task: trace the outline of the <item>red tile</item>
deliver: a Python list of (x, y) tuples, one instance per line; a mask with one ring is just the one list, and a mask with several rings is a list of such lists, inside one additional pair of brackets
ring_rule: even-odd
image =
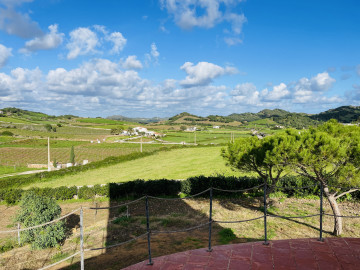
[(208, 264), (210, 257), (204, 256), (194, 255), (190, 255), (189, 260), (188, 258), (187, 264), (194, 264), (206, 266)]
[(213, 251), (211, 255), (211, 258), (215, 258), (228, 259), (231, 257), (231, 252), (232, 254), (231, 250), (216, 250), (218, 251)]
[(231, 259), (229, 265), (228, 269), (231, 270), (237, 270), (241, 269), (242, 270), (246, 270), (250, 269), (250, 261), (242, 260)]
[(272, 263), (272, 255), (270, 254), (264, 253), (260, 254), (262, 253), (253, 253), (251, 260), (257, 262), (264, 262), (273, 264)]
[(234, 250), (231, 255), (232, 260), (233, 259), (250, 260), (251, 258), (251, 250), (245, 251), (236, 251)]
[(281, 240), (279, 241), (273, 241), (271, 242), (271, 246), (272, 248), (283, 249), (290, 249), (290, 245), (288, 240)]
[(166, 262), (162, 265), (161, 270), (179, 270), (183, 269), (184, 265), (184, 264), (172, 262)]
[(262, 245), (260, 246), (254, 246), (253, 249), (253, 253), (258, 253), (265, 254), (263, 253), (267, 254), (271, 254), (271, 246), (269, 245)]
[(351, 264), (358, 265), (359, 267), (360, 263), (360, 258), (352, 255), (347, 254), (337, 255), (336, 253), (338, 261), (342, 264)]
[(294, 249), (306, 249), (306, 250), (310, 249), (310, 246), (308, 241), (302, 240), (291, 240), (290, 243), (291, 248)]
[(196, 249), (198, 250), (193, 250), (189, 253), (192, 255), (196, 255), (207, 256), (211, 256), (212, 252), (207, 251), (207, 249)]
[(335, 263), (331, 261), (318, 261), (318, 265), (320, 270), (340, 270), (342, 269), (340, 265), (336, 262)]
[(188, 264), (184, 266), (183, 270), (205, 270), (206, 268), (206, 266), (202, 265), (201, 265)]
[(273, 269), (273, 264), (271, 263), (256, 262), (252, 262), (251, 269), (252, 270), (273, 270), (274, 268)]
[(226, 260), (222, 259), (214, 258), (210, 258), (210, 259), (208, 263), (208, 267), (214, 267), (223, 268), (227, 268), (227, 267), (229, 263), (229, 259)]
[(176, 253), (178, 254), (174, 254), (167, 256), (168, 257), (164, 260), (174, 262), (186, 263), (188, 260), (189, 256), (181, 253)]

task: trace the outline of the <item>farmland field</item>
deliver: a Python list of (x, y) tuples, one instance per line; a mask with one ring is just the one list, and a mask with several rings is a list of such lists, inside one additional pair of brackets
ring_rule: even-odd
[[(57, 162), (64, 163), (70, 162), (69, 161), (71, 146), (74, 146), (75, 156), (75, 161), (80, 163), (84, 160), (88, 160), (90, 162), (101, 160), (107, 157), (124, 155), (140, 151), (140, 144), (127, 144), (93, 143), (81, 141), (51, 140), (51, 160), (52, 162), (55, 158)], [(23, 166), (27, 166), (27, 164), (47, 164), (47, 140), (31, 140), (21, 141), (17, 143), (0, 145), (0, 165), (11, 166), (9, 165)], [(153, 151), (165, 146), (158, 144), (143, 144), (143, 151)]]

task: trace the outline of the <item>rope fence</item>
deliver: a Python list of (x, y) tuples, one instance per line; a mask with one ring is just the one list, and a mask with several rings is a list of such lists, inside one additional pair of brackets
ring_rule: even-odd
[[(46, 223), (26, 228), (22, 228), (18, 225), (17, 229), (5, 231), (0, 231), (0, 233), (18, 233), (19, 241), (20, 244), (20, 232), (39, 228), (54, 223), (66, 218), (80, 210), (80, 236), (80, 241), (79, 250), (73, 254), (50, 265), (45, 266), (39, 270), (43, 270), (48, 269), (72, 258), (80, 254), (80, 262), (81, 270), (85, 268), (84, 262), (85, 252), (94, 251), (113, 248), (130, 243), (146, 236), (147, 237), (148, 253), (148, 264), (152, 266), (151, 245), (151, 235), (162, 234), (169, 234), (192, 231), (207, 226), (209, 230), (208, 252), (212, 251), (211, 241), (212, 233), (212, 224), (216, 223), (220, 224), (225, 223), (241, 223), (264, 219), (264, 245), (268, 245), (267, 230), (267, 217), (286, 219), (297, 219), (304, 218), (319, 217), (319, 241), (324, 241), (322, 236), (323, 232), (323, 216), (350, 218), (360, 218), (360, 216), (356, 216), (336, 215), (324, 213), (323, 206), (323, 192), (324, 188), (322, 184), (320, 184), (320, 206), (319, 213), (310, 215), (290, 216), (285, 216), (267, 213), (268, 208), (267, 203), (267, 183), (265, 183), (254, 187), (238, 190), (229, 190), (211, 187), (201, 192), (181, 198), (164, 198), (146, 195), (135, 200), (114, 206), (104, 207), (83, 207), (76, 209), (69, 213), (61, 217)], [(83, 210), (86, 209), (98, 211), (99, 210), (106, 210), (118, 208), (126, 206), (127, 216), (129, 218), (128, 205), (145, 200), (146, 232), (129, 240), (104, 247), (84, 248), (84, 236), (88, 234), (84, 234)], [(158, 231), (150, 231), (149, 199), (166, 200), (181, 200), (190, 199), (204, 194), (209, 192), (209, 218), (208, 222), (187, 228), (178, 230)], [(252, 191), (261, 188), (263, 189), (263, 215), (249, 219), (232, 221), (220, 220), (214, 220), (212, 217), (213, 191), (228, 192), (232, 193)], [(282, 188), (285, 189), (304, 189), (319, 186), (317, 185), (312, 185), (310, 186), (291, 188)], [(335, 187), (329, 186), (327, 186), (333, 188)]]

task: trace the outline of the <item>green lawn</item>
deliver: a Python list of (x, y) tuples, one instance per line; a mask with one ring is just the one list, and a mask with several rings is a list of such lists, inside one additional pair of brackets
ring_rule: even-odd
[(221, 147), (209, 147), (205, 148), (195, 148), (181, 149), (165, 152), (161, 152), (151, 156), (111, 166), (60, 178), (48, 182), (32, 184), (31, 187), (50, 187), (80, 185), (91, 185), (112, 182), (123, 182), (136, 179), (159, 179), (163, 178), (172, 179), (185, 179), (192, 176), (203, 175), (207, 176), (217, 174), (223, 174), (228, 176), (233, 175), (240, 175), (240, 173), (232, 171), (229, 167), (225, 166), (225, 162), (220, 155)]

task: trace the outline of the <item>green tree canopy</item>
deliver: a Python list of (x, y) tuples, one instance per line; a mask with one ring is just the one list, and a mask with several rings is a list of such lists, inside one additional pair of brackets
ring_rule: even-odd
[[(345, 126), (339, 123), (335, 120), (331, 120), (317, 127), (299, 132), (288, 130), (287, 132), (288, 136), (293, 138), (293, 150), (289, 159), (291, 168), (298, 174), (308, 177), (316, 182), (321, 183), (334, 215), (334, 234), (339, 236), (342, 232), (342, 224), (341, 213), (336, 200), (345, 195), (358, 190), (352, 187), (360, 186), (360, 173), (359, 169), (360, 163), (360, 128), (357, 126)], [(350, 189), (342, 192), (336, 186)]]
[[(60, 217), (61, 209), (54, 199), (37, 195), (33, 192), (27, 192), (23, 197), (21, 201), (21, 208), (16, 218), (16, 221), (21, 222), (24, 227), (30, 227), (48, 222)], [(21, 232), (21, 237), (24, 242), (31, 243), (33, 248), (46, 248), (55, 246), (65, 239), (65, 226), (63, 221), (59, 221), (39, 228), (37, 228)]]

